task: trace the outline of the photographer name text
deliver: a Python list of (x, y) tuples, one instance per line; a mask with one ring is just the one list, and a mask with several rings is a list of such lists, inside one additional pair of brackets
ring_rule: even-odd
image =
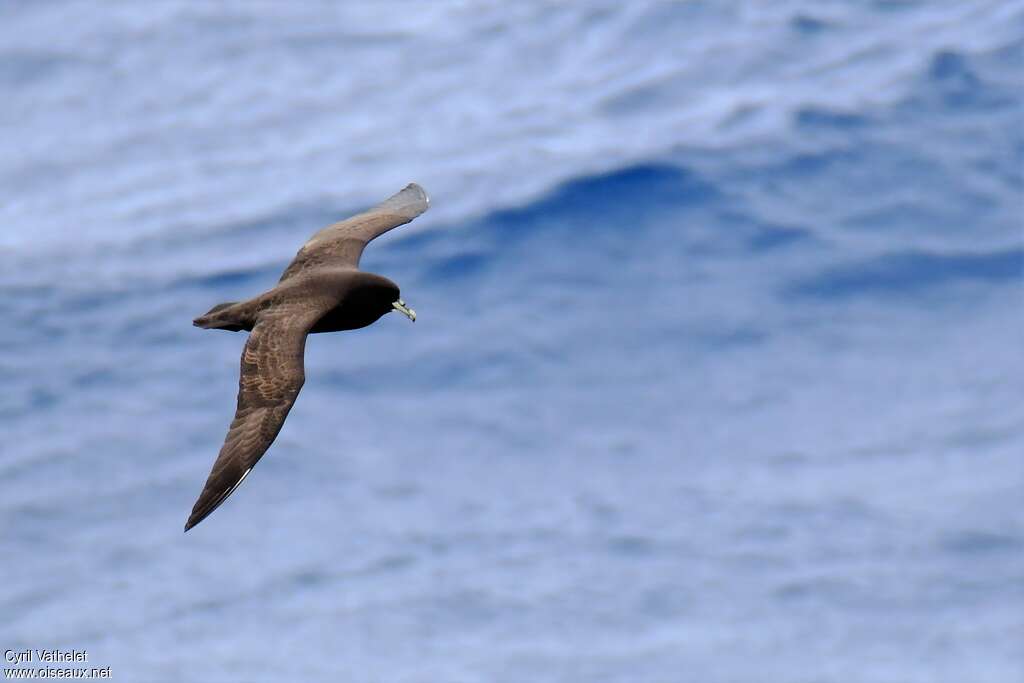
[(45, 663), (81, 662), (88, 662), (88, 653), (84, 650), (35, 649), (15, 650), (4, 650), (4, 658), (6, 662), (14, 664), (31, 664), (36, 662)]

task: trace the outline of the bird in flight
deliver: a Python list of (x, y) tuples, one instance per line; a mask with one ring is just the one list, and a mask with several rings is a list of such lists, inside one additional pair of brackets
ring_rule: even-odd
[(414, 322), (417, 314), (401, 300), (399, 287), (386, 277), (358, 270), (360, 255), (371, 240), (394, 228), (407, 223), (429, 209), (429, 198), (421, 187), (414, 183), (368, 211), (321, 229), (303, 245), (272, 289), (246, 301), (218, 304), (192, 322), (199, 328), (250, 332), (241, 357), (241, 368), (236, 412), (216, 461), (185, 525), (186, 532), (208, 516), (235, 491), (276, 438), (304, 382), (304, 346), (308, 333), (344, 331), (368, 326), (390, 311), (398, 311)]

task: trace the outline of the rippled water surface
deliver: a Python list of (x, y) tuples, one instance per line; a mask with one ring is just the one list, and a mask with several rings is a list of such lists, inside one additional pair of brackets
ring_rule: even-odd
[[(1024, 37), (1024, 2), (435, 4), (170, 3), (13, 2), (0, 7), (0, 436), (3, 649), (77, 648), (124, 681), (702, 681), (1008, 683), (1024, 680)], [(309, 338), (304, 390), (276, 443), (233, 498), (192, 532), (180, 533), (231, 419), (243, 335), (195, 330), (189, 321), (216, 303), (269, 289), (298, 246), (317, 229), (388, 195), (414, 179), (433, 195), (429, 213), (369, 247), (362, 267), (394, 278), (420, 317), (414, 326), (393, 315), (362, 331)]]

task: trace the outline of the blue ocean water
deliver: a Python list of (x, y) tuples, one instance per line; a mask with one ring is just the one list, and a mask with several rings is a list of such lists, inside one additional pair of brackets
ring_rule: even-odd
[[(675, 681), (1013, 683), (1024, 677), (1024, 1), (483, 4), (81, 2), (0, 5), (0, 337), (1, 647), (80, 649), (123, 681)], [(362, 267), (394, 278), (420, 317), (414, 326), (396, 315), (358, 332), (310, 337), (304, 389), (275, 445), (229, 502), (186, 536), (180, 531), (232, 418), (242, 334), (197, 331), (190, 320), (213, 304), (269, 289), (296, 249), (314, 230), (388, 196), (411, 180), (424, 185), (434, 200), (429, 213), (369, 246)]]

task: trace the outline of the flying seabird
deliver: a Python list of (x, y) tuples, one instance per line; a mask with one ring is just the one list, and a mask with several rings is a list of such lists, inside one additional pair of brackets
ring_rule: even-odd
[(247, 301), (221, 303), (192, 322), (199, 328), (251, 332), (243, 350), (236, 412), (216, 461), (184, 527), (186, 532), (204, 519), (235, 491), (276, 438), (304, 382), (304, 347), (307, 334), (357, 329), (370, 325), (388, 312), (399, 311), (414, 322), (417, 314), (401, 300), (399, 287), (386, 277), (358, 270), (360, 256), (369, 241), (396, 227), (408, 223), (429, 208), (429, 197), (419, 185), (413, 183), (370, 210), (319, 230), (302, 246), (274, 288)]

